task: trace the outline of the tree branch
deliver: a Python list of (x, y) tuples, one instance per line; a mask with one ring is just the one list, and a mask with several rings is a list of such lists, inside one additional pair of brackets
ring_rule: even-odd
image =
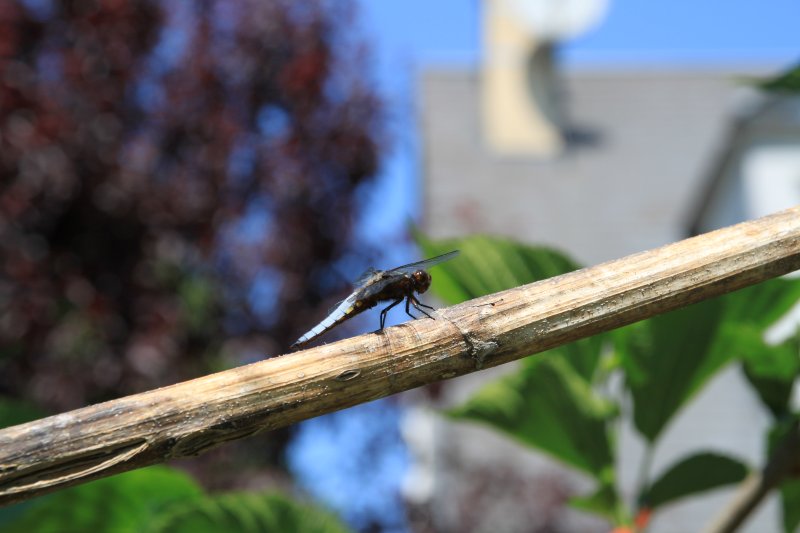
[(578, 271), (472, 300), (437, 312), (437, 320), (418, 320), (353, 338), (39, 420), (0, 431), (0, 504), (7, 504), (89, 480), (190, 455), (196, 455), (219, 444), (424, 385), (501, 364), (796, 270), (800, 267), (800, 207), (777, 214)]
[(771, 490), (779, 486), (795, 466), (800, 458), (800, 423), (796, 419), (792, 424), (790, 430), (776, 444), (770, 455), (768, 462), (762, 469), (752, 472), (740, 485), (731, 503), (706, 529), (706, 533), (732, 533), (738, 529)]

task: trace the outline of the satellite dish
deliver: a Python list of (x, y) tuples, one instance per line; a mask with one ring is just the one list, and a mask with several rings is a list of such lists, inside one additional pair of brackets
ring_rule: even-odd
[(585, 32), (600, 22), (606, 13), (609, 0), (494, 0), (503, 2), (512, 15), (518, 22), (539, 39), (547, 41), (559, 41), (575, 37)]

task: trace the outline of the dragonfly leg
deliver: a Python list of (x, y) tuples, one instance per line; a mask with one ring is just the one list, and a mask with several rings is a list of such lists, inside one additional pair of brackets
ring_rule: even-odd
[(410, 313), (410, 309), (409, 307), (411, 302), (412, 296), (407, 296), (406, 301), (405, 310), (406, 314), (414, 319), (418, 318), (417, 317)]
[(380, 316), (380, 329), (383, 329), (388, 311), (392, 308), (398, 304), (403, 301), (403, 298), (401, 297), (385, 308), (381, 311)]
[(420, 301), (415, 298), (414, 297), (415, 307), (417, 307), (419, 310), (419, 307), (423, 307), (432, 310), (436, 309), (435, 308), (431, 306), (424, 304)]
[(408, 296), (406, 304), (406, 313), (410, 316), (415, 317), (409, 311), (409, 304), (413, 305), (415, 309), (416, 309), (425, 315), (429, 318), (433, 319), (434, 318), (421, 307), (426, 307), (430, 309), (434, 308), (423, 304), (416, 299), (412, 296)]

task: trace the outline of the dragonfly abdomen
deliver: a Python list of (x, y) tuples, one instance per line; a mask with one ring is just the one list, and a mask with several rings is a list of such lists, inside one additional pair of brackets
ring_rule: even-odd
[(373, 302), (372, 306), (364, 305), (362, 301), (358, 301), (352, 302), (348, 299), (343, 302), (323, 320), (313, 328), (300, 337), (290, 348), (295, 349), (309, 342), (345, 321), (375, 305)]

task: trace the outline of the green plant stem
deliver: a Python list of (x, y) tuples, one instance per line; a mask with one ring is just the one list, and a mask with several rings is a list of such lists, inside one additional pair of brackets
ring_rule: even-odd
[(772, 489), (778, 487), (789, 472), (798, 462), (798, 451), (800, 447), (800, 422), (795, 420), (789, 432), (775, 445), (767, 463), (762, 470), (753, 472), (741, 485), (733, 501), (712, 523), (706, 530), (706, 533), (730, 533), (736, 531), (739, 527)]

